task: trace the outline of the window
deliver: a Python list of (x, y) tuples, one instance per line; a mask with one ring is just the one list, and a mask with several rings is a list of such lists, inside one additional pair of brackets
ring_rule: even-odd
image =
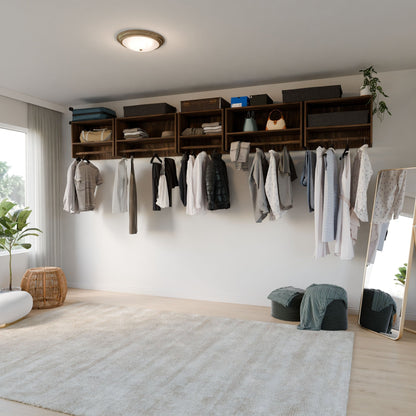
[(26, 169), (26, 155), (25, 151), (26, 143), (26, 133), (25, 131), (3, 126), (0, 125), (0, 200), (7, 198), (18, 204), (19, 209), (25, 207), (26, 198), (25, 197)]

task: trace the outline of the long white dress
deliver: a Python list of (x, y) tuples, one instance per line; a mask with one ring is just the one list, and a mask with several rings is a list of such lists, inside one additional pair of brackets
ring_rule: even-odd
[(341, 168), (339, 181), (340, 185), (339, 196), (339, 201), (336, 240), (334, 253), (343, 260), (351, 260), (354, 256), (354, 252), (353, 241), (351, 236), (350, 219), (350, 196), (351, 174), (351, 160), (349, 152), (343, 159)]
[(193, 172), (195, 157), (192, 155), (190, 155), (187, 164), (187, 168), (186, 179), (187, 187), (186, 214), (191, 216), (196, 214), (195, 203), (194, 187), (193, 178)]
[(197, 214), (203, 214), (207, 212), (208, 207), (208, 203), (206, 185), (206, 169), (208, 160), (208, 156), (206, 152), (202, 150), (197, 156), (195, 160), (193, 171), (193, 182), (195, 193), (195, 208)]
[(324, 184), (324, 178), (323, 155), (326, 149), (322, 147), (318, 147), (316, 150), (316, 159), (315, 178), (314, 201), (315, 211), (314, 209), (315, 231), (315, 258), (319, 258), (324, 257), (329, 254), (329, 250), (328, 243), (322, 241), (323, 210)]

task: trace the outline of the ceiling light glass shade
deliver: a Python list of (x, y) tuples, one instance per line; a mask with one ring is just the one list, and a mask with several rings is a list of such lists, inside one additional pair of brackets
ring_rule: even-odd
[(160, 47), (164, 42), (164, 38), (159, 34), (151, 31), (141, 30), (125, 30), (127, 31), (120, 32), (117, 36), (117, 40), (125, 47), (134, 51), (139, 52), (147, 52), (152, 51)]

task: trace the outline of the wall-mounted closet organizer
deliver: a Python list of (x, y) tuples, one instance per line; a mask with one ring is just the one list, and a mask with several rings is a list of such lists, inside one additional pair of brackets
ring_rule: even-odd
[[(218, 109), (214, 110), (205, 110), (189, 112), (182, 112), (178, 113), (177, 146), (178, 153), (183, 153), (187, 151), (197, 153), (204, 150), (210, 153), (214, 151), (222, 153), (224, 152), (224, 109)], [(201, 129), (204, 123), (212, 123), (217, 122), (222, 126), (222, 130), (220, 133), (210, 134), (199, 134), (185, 135), (183, 134), (186, 129)]]
[[(314, 149), (320, 145), (326, 147), (343, 148), (347, 145), (351, 148), (357, 148), (364, 144), (372, 145), (372, 96), (351, 97), (290, 103), (279, 103), (266, 105), (186, 112), (74, 122), (71, 123), (72, 144), (72, 157), (86, 157), (90, 159), (108, 159), (133, 156), (137, 158), (150, 157), (155, 153), (161, 156), (175, 156), (186, 151), (196, 153), (201, 151), (229, 153), (230, 143), (234, 141), (246, 141), (251, 143), (251, 151), (258, 147), (265, 151), (272, 149), (279, 151), (285, 146), (291, 151)], [(103, 129), (102, 128), (113, 129), (112, 141), (87, 143), (79, 141), (81, 130)], [(267, 131), (265, 128), (269, 114), (274, 109), (279, 109), (285, 119), (286, 129)], [(248, 111), (254, 112), (258, 131), (250, 132), (243, 132), (244, 122)], [(123, 129), (142, 128), (150, 137), (128, 139), (124, 138)], [(220, 132), (212, 134), (204, 134), (200, 131), (202, 124), (216, 122), (223, 127)], [(190, 129), (198, 129), (195, 134), (188, 134)], [(162, 132), (173, 132), (168, 135)], [(185, 128), (189, 131), (184, 134)]]
[[(129, 157), (133, 155), (136, 158), (151, 157), (155, 152), (160, 156), (169, 156), (176, 155), (176, 113), (167, 113), (169, 114), (138, 116), (133, 117), (117, 118), (115, 121), (115, 157)], [(142, 129), (147, 133), (149, 137), (133, 138), (125, 138), (123, 131), (126, 129), (133, 129), (138, 128)]]
[[(302, 102), (294, 103), (272, 104), (268, 105), (230, 108), (226, 109), (226, 123), (225, 146), (225, 151), (228, 152), (230, 148), (230, 143), (234, 141), (246, 141), (251, 143), (251, 151), (254, 152), (256, 148), (260, 148), (264, 151), (272, 150), (282, 150), (284, 145), (290, 150), (301, 150), (303, 142), (302, 139)], [(286, 123), (286, 129), (278, 130), (266, 130), (266, 125), (270, 112), (275, 109), (279, 109)], [(253, 112), (255, 120), (258, 130), (245, 132), (243, 128), (246, 116), (248, 111)]]
[[(84, 158), (84, 157), (91, 160), (99, 160), (112, 159), (114, 154), (114, 119), (104, 119), (102, 120), (93, 120), (73, 122), (71, 124), (72, 150), (72, 157), (75, 158), (79, 157)], [(108, 129), (112, 130), (111, 140), (100, 142), (81, 142), (80, 137), (82, 131), (94, 130), (92, 129)]]
[(344, 148), (347, 144), (351, 147), (359, 147), (364, 144), (372, 145), (372, 96), (359, 96), (357, 97), (352, 97), (322, 100), (308, 101), (304, 102), (304, 144), (307, 149), (314, 149), (320, 145), (325, 147)]

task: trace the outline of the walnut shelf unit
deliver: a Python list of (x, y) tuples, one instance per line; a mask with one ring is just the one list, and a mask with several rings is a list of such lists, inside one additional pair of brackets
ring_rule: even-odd
[[(256, 147), (258, 147), (265, 151), (272, 149), (280, 151), (285, 146), (290, 150), (302, 150), (302, 124), (303, 120), (302, 113), (302, 103), (277, 103), (267, 105), (243, 107), (226, 108), (226, 116), (225, 151), (229, 151), (231, 142), (236, 141), (246, 141), (251, 143), (251, 151), (254, 152)], [(269, 114), (273, 109), (278, 109), (282, 114), (286, 124), (286, 129), (278, 130), (265, 130)], [(243, 131), (244, 122), (248, 111), (254, 111), (258, 131), (247, 132)]]
[[(72, 150), (72, 158), (83, 157), (93, 160), (112, 159), (114, 155), (114, 119), (105, 119), (101, 120), (93, 120), (73, 122), (71, 124)], [(112, 140), (101, 142), (80, 142), (80, 135), (83, 130), (104, 129), (102, 128), (112, 129)]]
[[(206, 150), (210, 152), (215, 151), (222, 153), (224, 152), (224, 109), (216, 109), (214, 110), (205, 110), (189, 112), (184, 112), (178, 113), (177, 148), (178, 153), (183, 153), (186, 151), (191, 151), (195, 153)], [(187, 128), (201, 128), (202, 123), (210, 123), (212, 122), (219, 122), (222, 127), (222, 133), (216, 134), (186, 135), (182, 135), (182, 132)]]
[[(347, 144), (351, 147), (359, 147), (364, 144), (372, 145), (372, 96), (358, 96), (356, 97), (350, 97), (324, 100), (304, 101), (304, 144), (306, 148), (314, 149), (319, 145), (327, 147), (340, 148), (344, 148)], [(340, 125), (335, 125), (309, 126), (309, 115), (326, 114), (333, 114), (336, 116), (348, 115), (348, 111), (363, 111), (368, 113), (365, 122), (358, 124), (349, 124), (340, 122)]]
[[(130, 156), (141, 157), (151, 157), (156, 153), (160, 156), (172, 156), (176, 155), (176, 113), (167, 113), (169, 114), (152, 115), (117, 118), (115, 124), (116, 137), (115, 144), (115, 155), (118, 157)], [(123, 130), (131, 128), (141, 128), (149, 134), (149, 138), (124, 139)], [(161, 137), (162, 131), (172, 131), (173, 135)]]

